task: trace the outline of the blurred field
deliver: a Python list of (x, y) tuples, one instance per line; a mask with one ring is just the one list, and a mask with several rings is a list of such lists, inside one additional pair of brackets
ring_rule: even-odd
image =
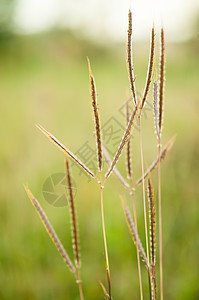
[[(115, 45), (103, 48), (73, 37), (70, 33), (55, 33), (44, 36), (20, 37), (0, 42), (0, 109), (1, 113), (0, 124), (1, 129), (0, 168), (1, 172), (0, 193), (0, 299), (21, 299), (78, 299), (78, 291), (72, 275), (65, 266), (42, 226), (40, 221), (25, 193), (23, 185), (27, 183), (45, 210), (68, 252), (72, 256), (69, 215), (68, 207), (57, 208), (46, 202), (42, 194), (42, 187), (46, 178), (52, 174), (65, 171), (63, 154), (42, 135), (34, 125), (38, 122), (61, 140), (74, 153), (88, 140), (94, 148), (95, 142), (93, 136), (94, 127), (92, 122), (88, 74), (86, 56), (90, 58), (97, 86), (102, 125), (106, 123), (113, 116), (122, 124), (126, 123), (119, 110), (124, 103), (129, 85), (125, 61), (125, 45)], [(198, 122), (199, 100), (199, 57), (187, 44), (167, 45), (167, 60), (163, 144), (176, 132), (177, 139), (174, 147), (162, 164), (164, 280), (165, 299), (199, 299), (199, 237), (198, 233), (199, 223), (198, 187), (199, 169), (199, 126)], [(105, 217), (111, 266), (113, 295), (114, 299), (137, 299), (139, 289), (137, 272), (136, 251), (130, 237), (123, 213), (119, 194), (131, 203), (128, 195), (112, 175), (105, 189)], [(77, 188), (76, 202), (79, 219), (81, 244), (83, 285), (86, 299), (102, 299), (103, 295), (99, 283), (99, 279), (106, 283), (101, 225), (99, 195), (96, 183), (92, 181), (88, 183), (86, 177), (73, 167), (73, 175)], [(143, 119), (143, 132), (145, 163), (150, 164), (155, 157), (157, 151), (153, 123), (153, 114), (149, 106)], [(148, 63), (148, 44), (136, 44), (134, 48), (136, 82), (138, 91), (142, 92)], [(140, 176), (140, 163), (138, 135), (135, 129), (133, 144), (134, 179)], [(138, 188), (136, 200), (138, 209), (140, 234), (144, 243), (141, 189)], [(117, 165), (125, 177), (125, 154)], [(147, 280), (145, 268), (143, 267), (144, 292), (147, 296)], [(157, 173), (153, 172), (153, 180), (156, 188)], [(152, 92), (147, 102), (152, 103)]]

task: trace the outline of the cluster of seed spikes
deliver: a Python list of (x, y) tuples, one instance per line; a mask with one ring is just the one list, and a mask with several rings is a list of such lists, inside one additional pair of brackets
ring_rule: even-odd
[[(140, 263), (140, 256), (147, 269), (149, 281), (149, 295), (150, 299), (157, 300), (156, 258), (155, 260), (156, 246), (156, 203), (154, 197), (152, 182), (150, 174), (158, 167), (160, 176), (160, 164), (174, 144), (174, 137), (160, 150), (160, 139), (162, 126), (163, 104), (164, 71), (165, 57), (164, 32), (162, 27), (161, 32), (160, 71), (159, 96), (158, 93), (158, 82), (154, 80), (154, 109), (155, 127), (159, 142), (159, 151), (157, 156), (145, 172), (143, 168), (143, 154), (141, 152), (142, 169), (142, 176), (133, 184), (133, 175), (131, 159), (131, 134), (136, 117), (140, 119), (142, 111), (148, 95), (153, 74), (155, 46), (155, 31), (153, 26), (151, 34), (151, 41), (148, 70), (143, 96), (138, 101), (136, 95), (135, 78), (133, 73), (132, 50), (132, 14), (129, 10), (128, 21), (127, 58), (127, 64), (131, 93), (135, 108), (130, 112), (128, 101), (126, 107), (127, 111), (126, 116), (127, 123), (126, 128), (118, 148), (113, 159), (110, 158), (106, 149), (102, 143), (100, 122), (95, 81), (92, 73), (89, 58), (88, 63), (91, 92), (91, 96), (96, 134), (97, 154), (99, 171), (99, 175), (95, 174), (55, 137), (40, 125), (36, 125), (56, 146), (64, 152), (66, 159), (66, 174), (69, 198), (72, 232), (72, 241), (74, 253), (74, 264), (67, 253), (49, 221), (39, 203), (27, 187), (25, 187), (27, 193), (42, 221), (49, 235), (71, 271), (73, 273), (79, 288), (80, 299), (84, 300), (81, 277), (80, 250), (79, 251), (78, 229), (72, 185), (69, 164), (69, 159), (71, 159), (93, 178), (96, 180), (99, 185), (100, 190), (101, 212), (105, 259), (106, 264), (107, 288), (101, 281), (100, 284), (105, 296), (109, 300), (113, 299), (111, 289), (111, 278), (104, 216), (103, 197), (103, 188), (109, 176), (113, 173), (123, 186), (128, 190), (132, 200), (133, 212), (133, 219), (129, 207), (123, 200), (123, 207), (130, 233), (136, 246), (137, 252), (138, 269), (140, 290), (140, 299), (143, 299), (141, 272)], [(146, 253), (138, 233), (135, 199), (135, 190), (139, 184), (143, 183), (143, 199), (145, 199), (145, 189), (144, 182), (148, 176), (149, 221), (150, 229), (149, 228), (150, 242), (150, 258), (149, 260), (148, 234), (148, 230), (146, 222), (146, 211), (145, 214)], [(126, 145), (126, 157), (127, 173), (126, 180), (115, 167)], [(108, 169), (102, 181), (102, 163), (103, 157), (108, 165)], [(163, 300), (162, 278), (160, 278), (160, 299)], [(141, 138), (141, 122), (140, 124), (140, 136)], [(142, 144), (140, 139), (141, 151), (142, 152)], [(159, 206), (162, 200), (159, 198)], [(145, 200), (144, 201), (144, 210), (145, 208)], [(161, 221), (160, 215), (158, 220)], [(161, 193), (159, 188), (159, 196)], [(162, 245), (159, 245), (160, 250)]]

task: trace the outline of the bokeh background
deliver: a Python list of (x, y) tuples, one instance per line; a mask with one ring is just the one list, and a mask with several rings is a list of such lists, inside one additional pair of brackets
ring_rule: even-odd
[[(65, 265), (45, 231), (23, 188), (27, 183), (41, 204), (71, 257), (72, 253), (70, 225), (68, 206), (59, 207), (44, 198), (43, 191), (46, 179), (58, 173), (65, 174), (64, 155), (40, 133), (35, 124), (40, 123), (57, 137), (72, 151), (80, 155), (86, 144), (95, 152), (94, 128), (92, 118), (87, 61), (85, 57), (89, 56), (97, 86), (102, 127), (109, 125), (117, 131), (117, 138), (104, 136), (111, 154), (115, 151), (125, 125), (124, 104), (130, 92), (126, 67), (126, 49), (127, 17), (129, 6), (132, 6), (134, 35), (133, 51), (137, 91), (142, 93), (144, 86), (148, 63), (150, 30), (154, 19), (157, 34), (156, 41), (157, 46), (154, 79), (158, 67), (159, 31), (161, 23), (165, 25), (166, 37), (166, 87), (165, 91), (163, 145), (172, 135), (177, 134), (175, 145), (162, 164), (162, 191), (164, 274), (164, 287), (165, 299), (199, 299), (199, 204), (198, 180), (199, 176), (199, 125), (198, 121), (199, 103), (199, 8), (197, 1), (131, 1), (68, 1), (0, 0), (0, 132), (1, 136), (0, 161), (0, 298), (5, 300), (16, 299), (78, 299), (78, 290), (72, 275)], [(88, 180), (86, 175), (73, 165), (71, 169), (76, 191), (75, 197), (80, 230), (83, 286), (86, 299), (104, 299), (99, 280), (106, 283), (100, 211), (99, 191), (96, 183)], [(136, 256), (136, 251), (130, 236), (123, 213), (121, 202), (121, 196), (132, 206), (128, 194), (113, 175), (104, 189), (105, 205), (105, 217), (111, 269), (113, 297), (117, 299), (139, 299), (139, 293)], [(154, 132), (151, 89), (143, 116), (143, 138), (145, 166), (149, 165), (157, 155), (157, 142)], [(133, 133), (132, 146), (132, 161), (135, 179), (141, 175), (138, 132), (135, 126)], [(141, 187), (136, 190), (136, 200), (139, 231), (144, 245), (143, 211)], [(146, 267), (142, 266), (144, 298), (148, 299)], [(126, 177), (125, 158), (124, 152), (117, 166), (122, 174)], [(53, 182), (54, 193), (59, 197), (65, 190), (59, 182)], [(157, 172), (153, 172), (154, 191), (157, 197)], [(86, 162), (97, 165), (96, 160), (88, 154)], [(108, 168), (104, 164), (104, 172)]]

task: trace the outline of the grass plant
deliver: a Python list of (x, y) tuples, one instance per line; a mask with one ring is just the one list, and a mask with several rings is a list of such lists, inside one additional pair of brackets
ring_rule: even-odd
[[(91, 170), (70, 150), (48, 131), (40, 125), (36, 125), (58, 148), (64, 152), (66, 159), (66, 173), (71, 221), (72, 241), (74, 256), (74, 262), (69, 256), (51, 225), (39, 203), (28, 188), (25, 188), (27, 193), (53, 242), (71, 271), (78, 285), (80, 300), (84, 299), (81, 271), (80, 254), (77, 219), (69, 163), (70, 159), (79, 166), (96, 181), (99, 187), (100, 193), (101, 215), (105, 262), (105, 272), (107, 279), (107, 286), (100, 280), (100, 284), (105, 297), (110, 300), (113, 299), (114, 289), (114, 283), (111, 276), (111, 265), (109, 261), (109, 253), (111, 257), (111, 249), (107, 239), (105, 221), (104, 200), (103, 190), (112, 172), (129, 193), (132, 203), (133, 214), (131, 216), (131, 210), (124, 200), (123, 203), (123, 208), (129, 230), (137, 251), (138, 274), (138, 278), (140, 289), (140, 299), (150, 298), (155, 300), (159, 298), (163, 300), (163, 270), (162, 247), (162, 227), (161, 204), (161, 170), (160, 165), (173, 145), (174, 141), (174, 136), (161, 150), (161, 140), (163, 109), (163, 96), (164, 80), (165, 58), (165, 52), (164, 29), (161, 29), (160, 70), (159, 91), (157, 80), (154, 81), (154, 109), (155, 127), (158, 140), (158, 155), (148, 169), (145, 170), (145, 164), (142, 141), (141, 119), (144, 108), (146, 102), (153, 78), (153, 70), (155, 62), (155, 30), (154, 25), (151, 31), (151, 42), (148, 69), (143, 95), (138, 99), (135, 83), (134, 69), (132, 55), (132, 13), (129, 9), (128, 20), (127, 51), (127, 67), (130, 85), (130, 90), (132, 94), (132, 99), (128, 100), (126, 104), (126, 127), (122, 138), (113, 158), (111, 159), (107, 150), (103, 143), (103, 137), (101, 133), (100, 115), (98, 106), (96, 86), (89, 59), (88, 64), (92, 105), (93, 109), (93, 117), (95, 129), (98, 169), (97, 175)], [(141, 177), (135, 181), (131, 156), (133, 150), (131, 138), (137, 118), (139, 123), (139, 136), (141, 167)], [(153, 187), (151, 174), (156, 168), (158, 166), (158, 209), (159, 215), (158, 219), (159, 233), (159, 253), (160, 283), (158, 286), (158, 280), (156, 270), (156, 201)], [(136, 209), (137, 198), (136, 197), (136, 190), (141, 183), (142, 185), (143, 208), (144, 216), (145, 240), (145, 247), (142, 246), (141, 239), (139, 235), (138, 220)], [(141, 267), (141, 260), (143, 261), (148, 273), (149, 285), (148, 298), (143, 290)], [(127, 169), (125, 178), (121, 175), (116, 166), (124, 150), (126, 146), (126, 163)], [(146, 189), (145, 178), (148, 178), (147, 185), (149, 209), (149, 213), (147, 216)], [(104, 173), (102, 169), (104, 159), (109, 169)], [(129, 101), (133, 101), (134, 107), (130, 112)], [(150, 236), (150, 244), (147, 238)], [(133, 299), (138, 295), (132, 295)], [(118, 298), (115, 294), (114, 299)]]

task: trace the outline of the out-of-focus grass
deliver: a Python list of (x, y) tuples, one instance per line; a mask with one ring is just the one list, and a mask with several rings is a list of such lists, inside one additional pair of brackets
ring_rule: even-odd
[[(93, 136), (94, 127), (92, 122), (86, 54), (90, 59), (97, 86), (102, 125), (113, 116), (122, 124), (126, 124), (124, 118), (119, 111), (124, 102), (128, 83), (125, 61), (125, 46), (114, 49), (104, 49), (82, 41), (77, 41), (69, 35), (54, 36), (25, 38), (9, 42), (6, 47), (1, 48), (0, 94), (1, 128), (0, 166), (1, 173), (0, 192), (0, 294), (2, 299), (78, 299), (78, 293), (72, 275), (64, 265), (58, 253), (43, 228), (23, 189), (23, 184), (27, 183), (45, 210), (67, 250), (72, 255), (68, 207), (58, 208), (49, 205), (43, 198), (42, 187), (45, 180), (49, 175), (59, 172), (64, 172), (64, 155), (35, 128), (34, 123), (41, 123), (75, 153), (87, 140), (94, 148), (95, 142)], [(163, 143), (177, 132), (176, 144), (162, 165), (163, 195), (164, 286), (166, 299), (195, 299), (199, 298), (198, 277), (198, 255), (199, 247), (198, 228), (199, 224), (198, 187), (199, 166), (198, 117), (199, 106), (198, 89), (198, 77), (199, 59), (186, 49), (186, 45), (168, 46), (167, 55), (167, 63)], [(105, 188), (105, 217), (110, 258), (113, 295), (118, 299), (136, 298), (139, 291), (135, 248), (130, 238), (123, 214), (119, 194), (124, 195), (129, 203), (128, 195), (118, 183), (116, 179), (112, 177)], [(94, 181), (87, 183), (87, 179), (84, 175), (80, 176), (76, 168), (72, 168), (73, 174), (77, 187), (76, 199), (80, 228), (83, 285), (87, 299), (102, 299), (102, 293), (98, 281), (106, 281), (102, 238), (98, 187)], [(143, 135), (145, 161), (148, 165), (155, 157), (157, 151), (153, 125), (153, 113), (148, 105), (143, 120)], [(146, 45), (135, 45), (134, 50), (136, 82), (138, 91), (142, 92), (147, 67), (148, 51)], [(134, 179), (140, 176), (139, 145), (135, 129), (133, 143)], [(136, 198), (138, 210), (140, 234), (144, 242), (143, 218), (141, 192), (139, 187)], [(125, 176), (124, 154), (118, 165)], [(147, 278), (143, 267), (144, 289), (147, 294)], [(157, 173), (153, 173), (153, 179), (155, 187)], [(152, 103), (152, 92), (147, 102)]]

